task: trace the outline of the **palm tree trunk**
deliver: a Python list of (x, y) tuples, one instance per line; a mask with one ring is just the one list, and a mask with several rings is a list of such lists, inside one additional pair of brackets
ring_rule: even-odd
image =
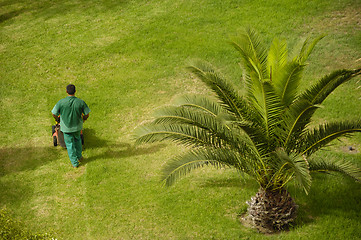
[(293, 223), (297, 215), (298, 204), (297, 206), (293, 199), (288, 192), (284, 189), (277, 191), (263, 190), (265, 189), (260, 188), (256, 195), (252, 197), (250, 201), (247, 201), (248, 207), (247, 217), (246, 217), (250, 224), (256, 228), (261, 232), (266, 233), (270, 233), (275, 232), (286, 229)]

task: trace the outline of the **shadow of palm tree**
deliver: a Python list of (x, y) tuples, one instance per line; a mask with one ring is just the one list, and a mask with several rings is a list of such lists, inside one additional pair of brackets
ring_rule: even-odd
[(244, 188), (248, 188), (257, 190), (258, 186), (259, 186), (253, 179), (249, 179), (245, 180), (240, 177), (233, 177), (231, 178), (209, 178), (205, 180), (203, 184), (202, 183), (200, 187), (209, 188), (215, 188), (213, 187), (221, 188), (225, 187)]
[(361, 194), (361, 189), (358, 183), (351, 179), (343, 178), (340, 176), (332, 175), (333, 178), (339, 177), (340, 179), (332, 179), (328, 180), (326, 179), (332, 176), (322, 175), (313, 175), (313, 184), (310, 193), (307, 195), (299, 191), (295, 192), (293, 195), (299, 205), (299, 211), (296, 225), (303, 225), (312, 223), (318, 218), (327, 215), (345, 216), (349, 219), (359, 219), (359, 214), (361, 211), (361, 202), (359, 201)]

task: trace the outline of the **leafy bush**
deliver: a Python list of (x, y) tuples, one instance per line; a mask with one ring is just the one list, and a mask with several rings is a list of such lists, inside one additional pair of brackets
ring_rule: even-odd
[(0, 210), (0, 239), (13, 240), (11, 239), (18, 240), (24, 239), (31, 240), (41, 240), (56, 239), (52, 237), (47, 233), (37, 234), (32, 233), (23, 227), (23, 226), (20, 222), (13, 219), (12, 218), (9, 213), (5, 208), (4, 208)]

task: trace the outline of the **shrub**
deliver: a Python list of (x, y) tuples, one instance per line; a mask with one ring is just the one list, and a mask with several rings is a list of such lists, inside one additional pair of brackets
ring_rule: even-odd
[(23, 239), (32, 240), (47, 240), (54, 239), (56, 238), (52, 237), (47, 233), (40, 233), (42, 234), (37, 233), (35, 234), (30, 232), (29, 230), (25, 229), (22, 223), (18, 221), (13, 219), (8, 211), (4, 208), (0, 210), (0, 239), (13, 240), (19, 240)]

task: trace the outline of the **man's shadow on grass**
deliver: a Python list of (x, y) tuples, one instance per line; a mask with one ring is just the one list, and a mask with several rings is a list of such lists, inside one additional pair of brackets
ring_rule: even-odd
[[(6, 147), (0, 148), (0, 202), (4, 204), (10, 204), (19, 203), (30, 197), (34, 194), (34, 186), (29, 182), (23, 181), (18, 178), (1, 178), (3, 176), (24, 171), (31, 171), (48, 164), (55, 160), (59, 159), (59, 155), (66, 156), (65, 161), (69, 161), (68, 167), (71, 170), (70, 162), (65, 149), (60, 146), (55, 147), (53, 146), (51, 137), (49, 137), (49, 142), (46, 146), (40, 147)], [(85, 144), (84, 145), (85, 153), (87, 149), (100, 149), (103, 153), (93, 156), (89, 156), (89, 158), (85, 158), (83, 164), (93, 161), (108, 159), (117, 159), (154, 153), (166, 146), (161, 144), (135, 148), (132, 144), (126, 143), (113, 143), (110, 141), (98, 138), (94, 130), (90, 129), (84, 129)], [(50, 173), (48, 177), (53, 177)]]
[(127, 157), (143, 155), (150, 154), (157, 152), (166, 146), (165, 144), (159, 144), (143, 147), (145, 146), (139, 146), (137, 147), (132, 144), (128, 143), (118, 143), (120, 142), (115, 143), (109, 140), (102, 139), (97, 137), (95, 129), (84, 129), (84, 144), (83, 149), (85, 154), (88, 149), (99, 149), (101, 148), (106, 150), (101, 153), (96, 155), (92, 155), (85, 158), (82, 163), (84, 165), (90, 162), (103, 159), (114, 159), (127, 158)]
[[(26, 147), (6, 147), (0, 148), (0, 177), (9, 174), (29, 170), (33, 170), (49, 163), (55, 160), (59, 159), (59, 155), (62, 151), (66, 152), (61, 156), (66, 156), (66, 160), (69, 161), (65, 147), (63, 150), (61, 146), (53, 147), (51, 136), (49, 138), (49, 143), (42, 147), (34, 147), (30, 146)], [(91, 129), (84, 129), (84, 153), (86, 153), (87, 149), (102, 149), (102, 153), (94, 156), (89, 156), (89, 158), (85, 158), (83, 164), (93, 161), (103, 159), (109, 159), (114, 158), (116, 159), (155, 153), (166, 146), (164, 144), (160, 144), (148, 146), (135, 147), (129, 143), (115, 143), (109, 140), (105, 140), (97, 137), (95, 130)]]

